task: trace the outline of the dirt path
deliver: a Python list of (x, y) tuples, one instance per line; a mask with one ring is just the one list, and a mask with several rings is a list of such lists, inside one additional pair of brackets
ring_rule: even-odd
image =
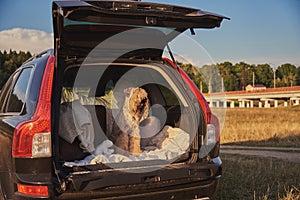
[(279, 159), (286, 160), (293, 162), (300, 163), (300, 148), (292, 148), (272, 147), (259, 147), (241, 146), (237, 146), (221, 145), (221, 154), (233, 154), (246, 155), (250, 155), (262, 157), (270, 157)]

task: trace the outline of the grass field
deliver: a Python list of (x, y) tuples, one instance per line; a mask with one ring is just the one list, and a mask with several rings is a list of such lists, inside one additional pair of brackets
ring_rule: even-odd
[(271, 200), (275, 199), (284, 200), (300, 200), (300, 164), (269, 158), (262, 158), (250, 156), (230, 155), (221, 155), (223, 163), (223, 174), (221, 179), (221, 183), (217, 192), (213, 199), (216, 200), (218, 199), (231, 200), (239, 199), (244, 200)]
[[(272, 158), (264, 158), (252, 156), (235, 155), (221, 154), (221, 158), (223, 162), (223, 173), (218, 191), (213, 199), (217, 199), (266, 200), (300, 200), (300, 163), (292, 163), (284, 160), (280, 160)], [(233, 144), (257, 146), (258, 149), (259, 146), (284, 147), (300, 147), (300, 107), (276, 108), (242, 108), (226, 109), (226, 114), (224, 126), (221, 135), (221, 144)], [(221, 113), (225, 111), (220, 109), (215, 111)]]
[(298, 105), (297, 107), (277, 108), (230, 108), (226, 109), (226, 116), (224, 126), (221, 135), (221, 144), (239, 144), (261, 146), (279, 146), (300, 147), (300, 108)]

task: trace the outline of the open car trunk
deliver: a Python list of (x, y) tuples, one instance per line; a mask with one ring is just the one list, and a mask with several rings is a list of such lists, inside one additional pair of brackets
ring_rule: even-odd
[[(198, 159), (198, 135), (199, 127), (203, 132), (199, 134), (204, 134), (206, 126), (202, 111), (198, 106), (193, 105), (191, 96), (188, 96), (179, 75), (173, 76), (173, 69), (168, 67), (162, 61), (142, 64), (114, 63), (109, 65), (97, 63), (93, 64), (72, 64), (65, 68), (61, 92), (60, 115), (58, 132), (59, 138), (59, 162), (62, 170), (61, 176), (71, 181), (75, 190), (96, 189), (117, 185), (146, 183), (154, 181), (157, 177), (161, 178), (165, 176), (168, 180), (172, 177), (167, 175), (163, 172), (154, 172), (167, 166), (180, 178), (186, 177), (187, 170), (182, 174), (174, 172), (178, 170), (179, 163), (195, 163)], [(108, 181), (112, 173), (118, 177), (128, 176), (128, 173), (134, 173), (133, 178), (128, 181), (128, 178), (116, 181)], [(142, 173), (148, 173), (142, 181), (139, 177)], [(98, 184), (87, 184), (91, 179)], [(136, 122), (133, 118), (139, 118)], [(130, 148), (132, 144), (135, 148)], [(131, 112), (132, 108), (136, 110)]]
[(175, 190), (178, 185), (188, 183), (192, 186), (199, 181), (205, 181), (210, 184), (209, 180), (217, 173), (218, 167), (214, 166), (209, 169), (199, 163), (198, 151), (206, 132), (206, 126), (204, 114), (198, 102), (178, 72), (162, 60), (163, 51), (168, 43), (181, 33), (188, 29), (193, 33), (193, 28), (212, 28), (219, 27), (221, 22), (225, 17), (200, 10), (161, 4), (126, 1), (64, 1), (53, 3), (53, 15), (56, 63), (54, 90), (53, 114), (54, 146), (54, 164), (59, 192), (62, 198), (72, 197), (74, 190), (80, 199), (80, 192), (89, 191), (95, 191), (95, 197), (110, 197), (117, 191), (123, 195), (130, 195), (128, 188), (134, 186), (136, 192), (159, 192), (169, 187)]
[[(179, 76), (172, 77), (168, 75), (172, 69), (167, 69), (163, 63), (155, 63), (139, 64), (115, 63), (108, 66), (104, 64), (75, 64), (66, 68), (61, 93), (59, 129), (58, 133), (61, 139), (60, 159), (68, 162), (63, 165), (68, 166), (78, 166), (101, 163), (118, 165), (116, 163), (135, 161), (156, 160), (163, 160), (173, 162), (183, 155), (184, 159), (188, 159), (187, 153), (198, 131), (199, 115), (200, 108), (194, 106), (191, 102), (191, 97), (187, 96), (183, 87)], [(89, 154), (105, 156), (94, 160), (85, 160), (77, 163), (71, 161), (82, 160)], [(114, 157), (117, 153), (121, 157)], [(89, 81), (85, 77), (90, 77)]]

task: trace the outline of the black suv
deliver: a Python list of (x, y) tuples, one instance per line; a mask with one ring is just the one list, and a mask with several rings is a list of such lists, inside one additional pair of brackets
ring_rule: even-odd
[[(54, 49), (43, 52), (26, 61), (17, 71), (13, 73), (1, 91), (0, 102), (0, 199), (28, 199), (33, 198), (70, 199), (190, 199), (210, 197), (214, 194), (221, 176), (221, 161), (219, 157), (219, 126), (217, 118), (213, 115), (202, 95), (191, 80), (175, 62), (168, 43), (181, 33), (189, 29), (193, 34), (195, 28), (218, 28), (225, 17), (197, 9), (154, 3), (130, 1), (53, 1)], [(171, 60), (163, 56), (166, 48), (170, 55)]]

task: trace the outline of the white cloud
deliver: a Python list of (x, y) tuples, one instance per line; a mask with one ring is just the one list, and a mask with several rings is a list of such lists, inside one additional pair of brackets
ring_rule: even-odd
[(28, 29), (16, 28), (12, 28), (14, 29), (0, 31), (0, 50), (10, 50), (10, 49), (18, 51), (20, 50), (25, 51), (30, 51), (32, 54), (41, 52), (42, 51), (51, 48), (53, 48), (53, 35), (52, 33), (50, 34), (43, 31), (37, 30)]

